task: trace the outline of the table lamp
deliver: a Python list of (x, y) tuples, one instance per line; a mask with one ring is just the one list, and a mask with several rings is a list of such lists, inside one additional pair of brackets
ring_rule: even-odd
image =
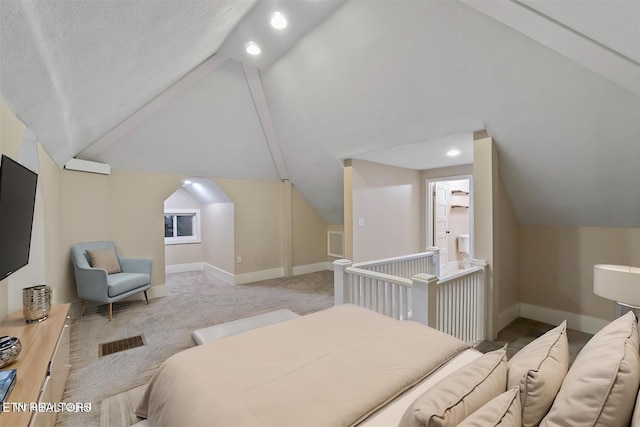
[[(594, 293), (599, 296), (615, 301), (620, 306), (628, 307), (634, 309), (640, 309), (640, 268), (626, 266), (605, 264), (598, 264), (594, 266)], [(624, 314), (619, 308), (616, 312), (618, 316)]]

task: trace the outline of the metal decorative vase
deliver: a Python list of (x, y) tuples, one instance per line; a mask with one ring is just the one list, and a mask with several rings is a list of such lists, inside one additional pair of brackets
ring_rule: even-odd
[(27, 323), (39, 322), (44, 320), (47, 318), (51, 308), (51, 290), (48, 286), (42, 285), (35, 286), (23, 289), (23, 313)]
[(21, 351), (22, 347), (20, 340), (16, 337), (2, 336), (0, 339), (0, 369), (12, 363), (17, 357)]

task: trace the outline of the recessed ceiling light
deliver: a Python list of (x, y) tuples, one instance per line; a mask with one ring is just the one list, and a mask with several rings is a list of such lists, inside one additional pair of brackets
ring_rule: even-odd
[(246, 45), (246, 52), (251, 55), (255, 56), (260, 54), (261, 53), (261, 49), (260, 48), (256, 43), (252, 42), (248, 42)]
[(272, 17), (271, 21), (270, 21), (272, 26), (276, 29), (284, 29), (287, 25), (287, 21), (283, 14), (280, 12), (275, 12)]
[(454, 149), (450, 150), (445, 154), (450, 157), (455, 157), (461, 154), (460, 150)]

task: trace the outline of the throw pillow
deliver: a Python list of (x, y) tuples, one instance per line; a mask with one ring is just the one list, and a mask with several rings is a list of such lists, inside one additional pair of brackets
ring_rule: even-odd
[(483, 355), (444, 378), (416, 399), (404, 414), (398, 427), (425, 427), (448, 426), (456, 425), (486, 403), (506, 390), (507, 375), (506, 352), (504, 348)]
[(527, 345), (513, 356), (507, 363), (508, 371), (508, 377), (507, 388), (519, 387), (522, 412), (522, 427), (536, 427), (549, 410), (567, 372), (569, 367), (569, 353), (565, 320), (560, 325), (552, 329)]
[(521, 427), (521, 402), (519, 388), (520, 387), (516, 386), (496, 397), (465, 419), (457, 427)]
[(592, 337), (578, 355), (568, 372), (549, 412), (540, 425), (544, 427), (557, 426), (599, 426), (604, 427), (629, 426), (640, 382), (640, 361), (638, 337), (638, 328), (634, 313), (629, 313), (613, 321)]
[(101, 268), (106, 270), (108, 274), (121, 273), (121, 267), (118, 258), (116, 254), (115, 249), (112, 248), (107, 250), (86, 250), (87, 254), (89, 258), (91, 267), (96, 268)]

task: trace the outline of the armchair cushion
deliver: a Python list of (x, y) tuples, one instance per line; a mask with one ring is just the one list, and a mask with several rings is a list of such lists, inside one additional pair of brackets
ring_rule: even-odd
[(151, 281), (150, 275), (141, 273), (115, 273), (107, 276), (108, 297), (115, 297), (127, 292), (141, 287), (145, 285), (149, 285)]
[(106, 270), (107, 274), (111, 274), (120, 273), (122, 270), (116, 253), (114, 248), (104, 250), (86, 250), (87, 256), (89, 257), (91, 268), (101, 268)]

